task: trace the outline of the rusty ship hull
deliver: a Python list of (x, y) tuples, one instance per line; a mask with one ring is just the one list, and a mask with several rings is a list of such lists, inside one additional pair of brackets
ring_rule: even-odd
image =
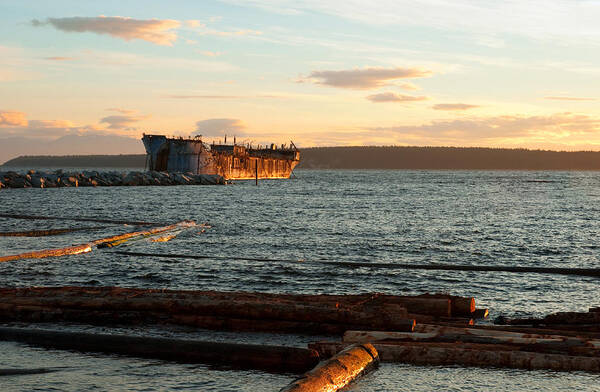
[(293, 170), (300, 161), (300, 152), (295, 148), (277, 148), (273, 145), (269, 148), (250, 148), (246, 146), (235, 144), (216, 144), (208, 145), (199, 139), (175, 138), (169, 138), (163, 135), (144, 135), (142, 139), (147, 153), (146, 166), (149, 170), (173, 172), (190, 172), (196, 174), (217, 174), (228, 180), (289, 178)]

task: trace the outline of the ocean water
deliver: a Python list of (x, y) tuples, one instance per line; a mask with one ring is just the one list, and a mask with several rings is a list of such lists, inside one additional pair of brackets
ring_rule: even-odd
[[(114, 248), (68, 257), (0, 263), (0, 286), (83, 285), (114, 285), (136, 287), (316, 293), (384, 292), (394, 294), (441, 292), (476, 297), (478, 306), (490, 308), (490, 317), (536, 315), (559, 311), (586, 311), (591, 306), (599, 306), (597, 278), (570, 276), (492, 272), (423, 271), (398, 268), (352, 267), (320, 262), (435, 263), (599, 268), (600, 172), (468, 171), (297, 171), (294, 180), (262, 180), (257, 188), (252, 181), (223, 186), (77, 188), (0, 190), (1, 213), (146, 221), (170, 223), (190, 219), (212, 226), (188, 230), (167, 243), (137, 241)], [(261, 372), (217, 369), (127, 358), (36, 349), (13, 343), (0, 342), (0, 368), (23, 364), (42, 366), (67, 366), (63, 371), (42, 375), (3, 377), (0, 381), (3, 390), (55, 390), (277, 390), (293, 379), (293, 375), (274, 375)], [(422, 367), (387, 364), (349, 389), (359, 391), (401, 390), (506, 391), (541, 389), (561, 391), (595, 389), (600, 377), (591, 374), (448, 367)], [(91, 227), (95, 229), (42, 238), (0, 237), (0, 255), (71, 245), (134, 229), (130, 226), (86, 222), (0, 218), (0, 231), (79, 227)], [(312, 338), (261, 334), (218, 334), (206, 331), (184, 331), (185, 336), (302, 345)], [(114, 250), (207, 256), (206, 259), (165, 258), (118, 255)], [(174, 333), (149, 329), (146, 334)]]

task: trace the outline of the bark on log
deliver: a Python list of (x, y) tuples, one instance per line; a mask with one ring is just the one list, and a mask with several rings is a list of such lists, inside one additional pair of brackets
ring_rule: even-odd
[(519, 346), (515, 348), (527, 351), (559, 352), (570, 353), (572, 348), (576, 347), (593, 349), (586, 351), (595, 356), (600, 352), (600, 340), (589, 340), (556, 335), (534, 335), (501, 331), (481, 330), (466, 328), (447, 328), (441, 327), (427, 332), (416, 332), (412, 333), (402, 332), (368, 331), (347, 331), (343, 337), (343, 341), (350, 343), (372, 342), (417, 341), (458, 342), (471, 343), (512, 345)]
[(377, 351), (371, 344), (367, 343), (348, 347), (328, 360), (323, 362), (312, 370), (306, 373), (300, 378), (294, 381), (286, 387), (280, 390), (280, 392), (300, 392), (337, 391), (343, 388), (363, 375), (371, 371), (377, 367), (379, 362), (379, 357)]
[[(515, 351), (508, 346), (476, 344), (430, 343), (398, 343), (394, 344), (372, 343), (379, 353), (382, 362), (395, 362), (422, 365), (454, 365), (484, 367), (503, 367), (533, 370), (538, 369), (545, 369), (559, 371), (577, 371), (600, 372), (600, 358), (531, 352)], [(322, 357), (328, 357), (343, 349), (345, 344), (337, 342), (319, 342), (309, 344), (310, 348), (317, 350)]]
[(472, 313), (472, 317), (475, 319), (485, 319), (489, 317), (489, 310), (486, 308), (481, 308), (477, 309), (474, 309), (476, 310)]
[(73, 255), (90, 252), (92, 249), (90, 244), (83, 244), (85, 245), (80, 245), (68, 247), (57, 249), (53, 249), (30, 252), (14, 255), (0, 256), (0, 262), (5, 262), (18, 260), (23, 259), (33, 259), (42, 258), (63, 256), (68, 255)]
[(205, 363), (244, 368), (259, 369), (277, 372), (291, 372), (300, 373), (312, 368), (319, 362), (318, 352), (310, 349), (276, 346), (209, 342), (190, 340), (149, 337), (97, 334), (29, 329), (9, 328), (0, 328), (0, 340), (15, 341), (48, 348), (119, 354), (138, 357), (162, 359), (185, 363)]

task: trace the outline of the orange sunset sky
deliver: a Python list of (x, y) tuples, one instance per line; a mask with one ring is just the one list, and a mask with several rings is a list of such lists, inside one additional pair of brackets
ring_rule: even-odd
[(600, 2), (578, 0), (488, 1), (446, 0), (394, 1), (235, 0), (213, 1), (42, 1), (0, 0), (0, 163), (19, 155), (143, 153), (142, 132), (187, 136), (201, 134), (206, 141), (236, 135), (239, 141), (258, 143), (294, 141), (299, 147), (345, 145), (391, 145), (517, 147), (563, 150), (600, 150), (599, 78), (600, 74)]

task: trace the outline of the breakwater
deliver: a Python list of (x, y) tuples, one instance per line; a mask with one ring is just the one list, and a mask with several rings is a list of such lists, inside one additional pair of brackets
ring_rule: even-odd
[(39, 172), (32, 169), (25, 173), (19, 173), (12, 171), (0, 172), (0, 188), (41, 188), (107, 186), (162, 186), (185, 185), (221, 185), (226, 184), (226, 180), (221, 176), (217, 175), (182, 173), (173, 173), (152, 171), (142, 172), (137, 171), (125, 172), (110, 171), (106, 172), (93, 171), (67, 172), (60, 170), (49, 172)]

